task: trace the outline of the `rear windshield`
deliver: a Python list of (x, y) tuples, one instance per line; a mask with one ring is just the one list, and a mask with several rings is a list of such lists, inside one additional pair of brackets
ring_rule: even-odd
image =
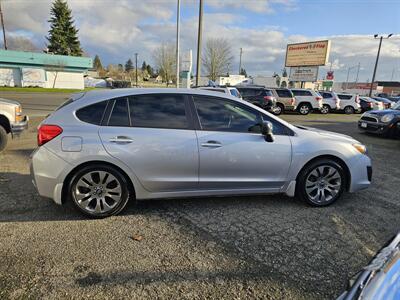
[(344, 100), (350, 100), (353, 96), (352, 95), (348, 95), (338, 94), (339, 99)]
[(276, 91), (279, 97), (286, 98), (291, 98), (293, 97), (293, 93), (290, 90), (286, 89), (277, 89)]

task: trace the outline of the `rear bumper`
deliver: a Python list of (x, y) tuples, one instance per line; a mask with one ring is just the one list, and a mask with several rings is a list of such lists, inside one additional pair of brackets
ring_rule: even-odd
[(28, 116), (24, 116), (24, 119), (20, 122), (11, 124), (11, 133), (13, 136), (17, 136), (21, 134), (24, 130), (28, 128), (29, 118)]

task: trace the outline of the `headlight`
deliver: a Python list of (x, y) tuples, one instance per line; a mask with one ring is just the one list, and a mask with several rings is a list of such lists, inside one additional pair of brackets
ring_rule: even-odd
[(365, 145), (359, 144), (352, 144), (353, 147), (362, 154), (366, 154), (367, 153), (367, 149)]
[(387, 123), (393, 120), (394, 116), (394, 114), (388, 114), (384, 115), (381, 119), (382, 122)]

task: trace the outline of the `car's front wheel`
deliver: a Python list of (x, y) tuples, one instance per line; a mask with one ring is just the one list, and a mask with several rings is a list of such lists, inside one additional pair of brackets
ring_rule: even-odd
[(279, 102), (273, 110), (273, 112), (276, 116), (277, 115), (283, 114), (282, 113), (284, 110), (284, 106), (281, 104)]
[(129, 184), (127, 178), (118, 170), (112, 166), (96, 164), (96, 165), (87, 166), (79, 170), (72, 178), (69, 188), (69, 194), (76, 208), (83, 213), (91, 217), (100, 218), (106, 217), (117, 214), (124, 208), (128, 201), (130, 196)]
[(327, 159), (322, 159), (313, 162), (304, 168), (299, 175), (296, 187), (296, 192), (297, 196), (311, 205), (316, 206), (326, 206), (336, 201), (340, 197), (344, 190), (346, 183), (346, 177), (342, 166), (333, 160)]
[(351, 106), (348, 106), (344, 108), (345, 115), (346, 114), (353, 114), (355, 113), (355, 109)]

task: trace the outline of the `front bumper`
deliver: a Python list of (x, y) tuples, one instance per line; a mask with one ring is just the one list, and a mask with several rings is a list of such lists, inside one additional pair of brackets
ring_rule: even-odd
[(21, 134), (24, 130), (28, 128), (29, 118), (28, 116), (24, 116), (24, 119), (21, 121), (20, 122), (11, 124), (11, 132), (12, 136), (17, 136)]
[(369, 132), (377, 134), (381, 134), (383, 135), (385, 134), (392, 129), (395, 128), (395, 124), (393, 123), (389, 123), (372, 122), (363, 120), (359, 120), (358, 123), (358, 128), (363, 131)]
[(350, 173), (351, 181), (349, 187), (349, 192), (355, 192), (369, 187), (371, 183), (372, 177), (372, 166), (370, 158), (366, 155), (358, 155), (348, 162), (348, 166)]

